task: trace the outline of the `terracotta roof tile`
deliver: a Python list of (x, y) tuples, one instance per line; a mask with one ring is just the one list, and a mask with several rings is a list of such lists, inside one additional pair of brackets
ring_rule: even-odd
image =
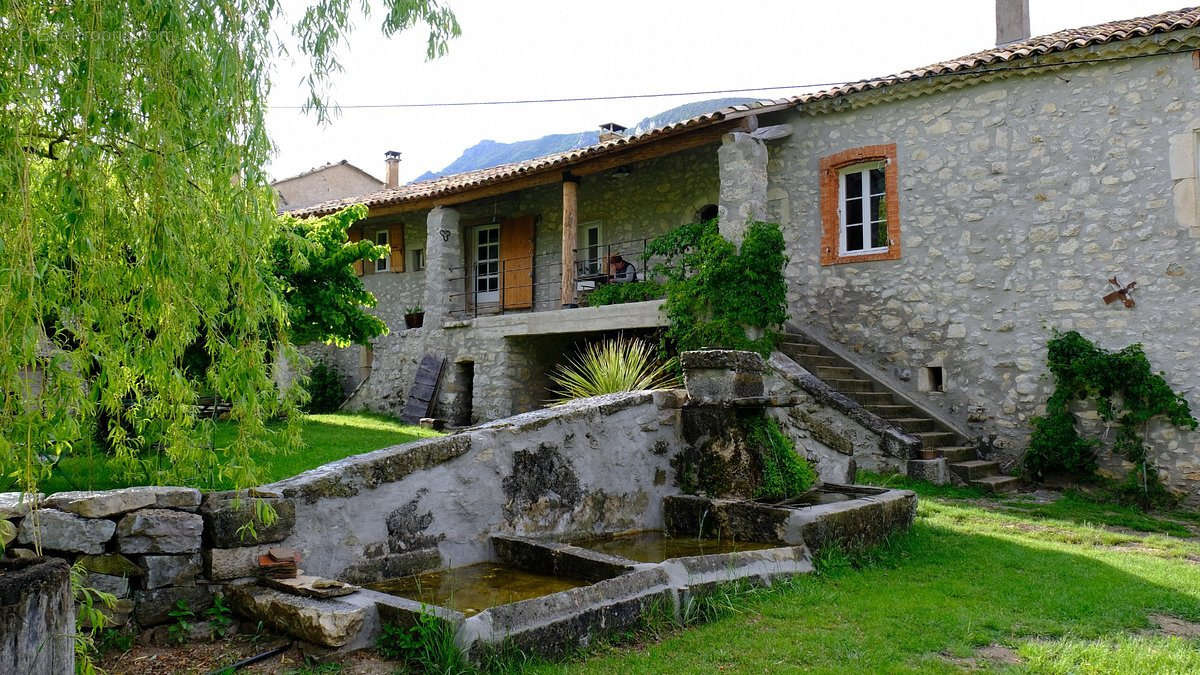
[(852, 83), (808, 94), (728, 107), (646, 132), (564, 152), (400, 186), (351, 198), (329, 201), (291, 212), (298, 216), (323, 215), (359, 202), (372, 207), (398, 204), (454, 194), (557, 167), (566, 168), (577, 162), (694, 128), (702, 128), (749, 114), (800, 105), (924, 78), (973, 70), (1032, 57), (1157, 34), (1200, 27), (1200, 8), (1193, 7), (1159, 14), (1060, 31), (891, 75)]

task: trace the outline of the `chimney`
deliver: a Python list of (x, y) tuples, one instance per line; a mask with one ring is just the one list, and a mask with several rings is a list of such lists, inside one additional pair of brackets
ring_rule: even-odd
[(1029, 0), (996, 0), (996, 45), (999, 47), (1026, 40), (1030, 37)]
[(626, 127), (614, 122), (600, 124), (599, 142), (605, 142), (618, 139), (623, 137), (622, 132), (626, 130)]
[(401, 154), (399, 151), (390, 150), (385, 152), (386, 174), (385, 187), (389, 189), (398, 187), (399, 183), (399, 166)]

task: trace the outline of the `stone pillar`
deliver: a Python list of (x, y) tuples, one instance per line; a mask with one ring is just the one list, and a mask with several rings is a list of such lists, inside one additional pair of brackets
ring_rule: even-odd
[(720, 187), (718, 214), (720, 234), (736, 245), (740, 246), (747, 224), (752, 221), (765, 220), (767, 213), (767, 170), (768, 154), (766, 146), (746, 133), (732, 132), (724, 136), (718, 152)]
[(562, 266), (561, 283), (561, 303), (564, 308), (577, 307), (577, 292), (575, 268), (575, 248), (578, 244), (577, 235), (577, 226), (578, 222), (577, 207), (578, 179), (571, 177), (565, 177), (562, 186), (562, 241), (561, 262)]
[(425, 290), (423, 305), (425, 311), (424, 326), (440, 327), (451, 311), (465, 307), (465, 284), (461, 281), (466, 276), (462, 233), (459, 223), (459, 213), (456, 209), (438, 206), (430, 211), (427, 218)]

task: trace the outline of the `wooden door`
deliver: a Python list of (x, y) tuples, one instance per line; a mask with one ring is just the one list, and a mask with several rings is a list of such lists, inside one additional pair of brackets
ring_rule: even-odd
[(503, 222), (500, 228), (500, 247), (503, 305), (503, 309), (527, 309), (533, 306), (534, 220), (533, 216), (522, 216)]

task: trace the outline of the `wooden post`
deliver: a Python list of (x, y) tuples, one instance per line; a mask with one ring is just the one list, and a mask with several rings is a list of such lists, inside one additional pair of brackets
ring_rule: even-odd
[(567, 308), (577, 306), (577, 294), (575, 268), (575, 250), (577, 243), (577, 202), (578, 178), (564, 173), (562, 187), (563, 191), (562, 242), (561, 258), (562, 262), (562, 276), (561, 297), (562, 307)]

